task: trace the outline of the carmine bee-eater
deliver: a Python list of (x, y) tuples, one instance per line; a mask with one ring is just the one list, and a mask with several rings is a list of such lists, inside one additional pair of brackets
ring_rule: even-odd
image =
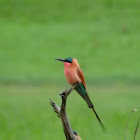
[(61, 61), (64, 63), (65, 70), (64, 68), (64, 73), (67, 80), (70, 85), (73, 85), (78, 82), (79, 83), (75, 88), (75, 89), (79, 94), (86, 102), (89, 108), (92, 108), (104, 132), (106, 132), (106, 130), (103, 124), (98, 116), (90, 99), (87, 91), (84, 77), (82, 70), (81, 70), (79, 65), (76, 59), (74, 58), (69, 57), (65, 59), (55, 59)]

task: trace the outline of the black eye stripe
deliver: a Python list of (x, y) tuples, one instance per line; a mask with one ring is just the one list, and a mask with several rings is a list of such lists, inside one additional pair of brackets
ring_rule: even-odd
[(72, 62), (68, 60), (64, 60), (64, 62), (66, 62), (70, 63)]

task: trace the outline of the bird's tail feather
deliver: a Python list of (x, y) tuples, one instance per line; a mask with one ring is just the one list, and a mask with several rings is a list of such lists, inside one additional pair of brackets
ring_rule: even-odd
[(93, 108), (93, 105), (89, 97), (86, 89), (84, 85), (82, 84), (84, 83), (79, 83), (75, 88), (75, 89), (84, 100), (86, 101), (89, 108)]
[(94, 108), (92, 108), (98, 120), (98, 121), (100, 124), (103, 131), (104, 132), (106, 133), (107, 132), (102, 122), (96, 112)]

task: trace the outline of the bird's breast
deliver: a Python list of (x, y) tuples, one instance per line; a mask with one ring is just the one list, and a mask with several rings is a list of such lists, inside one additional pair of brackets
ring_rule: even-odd
[(81, 82), (81, 80), (78, 75), (75, 68), (65, 68), (64, 73), (67, 80), (70, 85), (72, 85), (76, 83), (77, 82)]

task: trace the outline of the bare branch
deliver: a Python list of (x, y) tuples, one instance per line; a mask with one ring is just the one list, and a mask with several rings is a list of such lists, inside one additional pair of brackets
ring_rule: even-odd
[(60, 95), (62, 97), (62, 101), (60, 113), (62, 116), (64, 112), (65, 114), (66, 105), (66, 101), (68, 96), (71, 92), (78, 84), (77, 82), (76, 84), (75, 84), (68, 90), (63, 91)]
[(73, 130), (72, 130), (69, 122), (68, 119), (66, 112), (66, 101), (68, 96), (71, 92), (78, 84), (77, 82), (76, 84), (75, 84), (68, 90), (63, 91), (60, 95), (62, 99), (62, 101), (61, 108), (59, 108), (50, 98), (50, 103), (52, 106), (54, 110), (61, 119), (63, 126), (64, 132), (67, 140), (81, 140), (80, 136), (79, 136), (77, 132), (77, 135), (74, 135)]
[(69, 90), (66, 90), (59, 95), (62, 97), (62, 102), (60, 112), (60, 116), (63, 126), (63, 127), (67, 140), (75, 140), (75, 138), (73, 132), (69, 123), (68, 118), (66, 112), (66, 101), (68, 96), (71, 92), (77, 85), (79, 83), (74, 84)]
[(55, 113), (56, 111), (57, 116), (60, 117), (60, 109), (50, 98), (49, 101), (50, 99), (50, 104), (51, 104), (54, 110)]

